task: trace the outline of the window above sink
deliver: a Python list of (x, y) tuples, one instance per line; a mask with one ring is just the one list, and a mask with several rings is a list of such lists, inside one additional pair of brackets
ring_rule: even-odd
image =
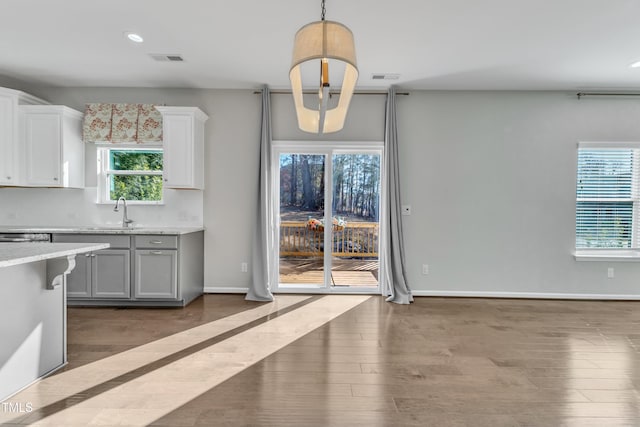
[(120, 144), (116, 147), (98, 147), (97, 151), (98, 161), (98, 203), (115, 203), (119, 197), (124, 197), (131, 204), (163, 204), (163, 150), (160, 146), (149, 147), (147, 143), (143, 149), (138, 146), (124, 146)]

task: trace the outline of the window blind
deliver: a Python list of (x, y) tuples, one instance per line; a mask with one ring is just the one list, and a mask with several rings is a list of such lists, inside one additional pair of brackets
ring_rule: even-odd
[(578, 154), (576, 209), (576, 248), (636, 248), (634, 228), (636, 205), (638, 201), (638, 161), (640, 150), (627, 148), (596, 148), (584, 149), (580, 148)]

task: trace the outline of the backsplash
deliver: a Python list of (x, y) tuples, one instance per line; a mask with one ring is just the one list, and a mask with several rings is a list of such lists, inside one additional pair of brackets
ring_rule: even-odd
[[(8, 188), (0, 188), (0, 226), (26, 225), (31, 226), (67, 226), (90, 225), (116, 225), (121, 223), (122, 212), (113, 212), (114, 204), (95, 204), (97, 188), (88, 186), (84, 189), (50, 188)], [(199, 227), (203, 225), (203, 191), (165, 190), (164, 205), (128, 205), (128, 216), (135, 221), (133, 225), (144, 226), (173, 227)]]

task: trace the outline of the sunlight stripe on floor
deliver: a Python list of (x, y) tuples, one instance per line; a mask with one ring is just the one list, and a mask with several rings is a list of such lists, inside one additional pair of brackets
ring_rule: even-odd
[[(88, 390), (166, 357), (174, 353), (235, 329), (264, 317), (313, 298), (309, 296), (282, 295), (277, 297), (275, 301), (192, 328), (111, 356), (44, 379), (35, 383), (21, 392), (7, 400), (13, 402), (29, 402), (35, 410), (82, 393)], [(10, 422), (23, 417), (11, 412), (0, 411), (0, 423)]]
[(365, 295), (334, 295), (320, 298), (301, 307), (252, 328), (151, 372), (73, 406), (36, 421), (35, 425), (75, 426), (102, 425), (117, 425), (144, 426), (164, 416), (259, 361), (371, 298)]

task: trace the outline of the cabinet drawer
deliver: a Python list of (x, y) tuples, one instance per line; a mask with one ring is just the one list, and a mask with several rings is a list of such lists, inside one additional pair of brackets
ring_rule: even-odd
[(178, 237), (170, 235), (135, 235), (134, 238), (134, 244), (136, 249), (177, 249)]
[(126, 249), (130, 248), (131, 243), (130, 236), (120, 235), (97, 235), (75, 234), (53, 234), (52, 239), (53, 242), (64, 243), (109, 243), (111, 249), (121, 248)]

